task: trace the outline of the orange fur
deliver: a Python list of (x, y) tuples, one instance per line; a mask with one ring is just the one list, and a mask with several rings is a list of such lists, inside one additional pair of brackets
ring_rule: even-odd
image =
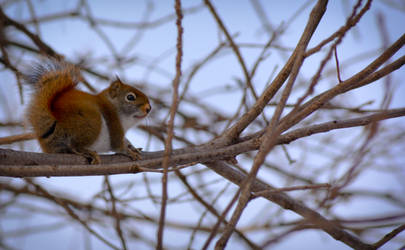
[[(109, 88), (96, 95), (91, 94), (75, 89), (80, 77), (79, 71), (73, 65), (51, 61), (45, 66), (39, 66), (28, 78), (28, 82), (36, 86), (35, 91), (32, 96), (31, 102), (27, 110), (28, 119), (32, 126), (35, 134), (44, 152), (53, 153), (74, 153), (90, 158), (92, 163), (99, 163), (98, 154), (90, 149), (93, 147), (128, 154), (133, 158), (138, 158), (138, 152), (130, 151), (124, 137), (126, 130), (148, 114), (151, 108), (147, 97), (140, 91), (123, 83), (118, 79), (111, 84)], [(102, 138), (99, 136), (107, 136)]]

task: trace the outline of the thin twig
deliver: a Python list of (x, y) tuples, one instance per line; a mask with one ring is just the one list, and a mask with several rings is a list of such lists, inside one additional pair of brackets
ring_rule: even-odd
[(281, 192), (296, 191), (300, 190), (315, 189), (328, 189), (332, 186), (329, 184), (316, 184), (312, 185), (308, 185), (291, 187), (277, 188), (268, 190), (264, 190), (259, 192), (252, 193), (256, 196), (263, 196), (270, 193)]
[(70, 217), (81, 224), (88, 232), (92, 234), (97, 238), (110, 247), (114, 249), (121, 249), (110, 242), (98, 233), (95, 231), (82, 219), (62, 200), (58, 199), (58, 198), (53, 196), (43, 188), (39, 185), (35, 183), (31, 180), (29, 179), (25, 179), (25, 181), (34, 187), (37, 191), (41, 193), (45, 196), (47, 197), (55, 203), (61, 206), (67, 213)]
[(377, 242), (373, 244), (373, 248), (374, 246), (376, 250), (382, 246), (392, 239), (400, 233), (404, 231), (405, 229), (405, 224), (399, 226), (389, 233), (387, 234), (381, 239)]
[(163, 235), (165, 219), (167, 196), (167, 179), (170, 156), (172, 152), (172, 142), (174, 131), (174, 120), (176, 112), (178, 105), (178, 89), (182, 72), (181, 69), (181, 65), (183, 53), (183, 33), (182, 20), (183, 16), (181, 6), (181, 0), (176, 0), (174, 6), (176, 14), (177, 40), (176, 46), (177, 50), (176, 63), (175, 67), (176, 69), (176, 75), (173, 81), (173, 89), (172, 104), (170, 110), (170, 118), (168, 123), (167, 132), (167, 136), (165, 142), (165, 150), (164, 157), (162, 163), (162, 167), (164, 171), (162, 177), (162, 201), (160, 213), (159, 224), (157, 235), (157, 244), (156, 249), (163, 249)]
[(258, 98), (257, 94), (252, 84), (250, 75), (246, 65), (245, 61), (242, 56), (238, 47), (233, 40), (233, 39), (225, 25), (219, 16), (217, 12), (214, 7), (209, 0), (204, 0), (204, 2), (207, 6), (209, 10), (212, 14), (214, 16), (215, 20), (225, 35), (241, 66), (242, 70), (244, 74), (246, 83), (256, 101)]
[(111, 202), (111, 207), (112, 213), (115, 218), (115, 228), (118, 235), (120, 239), (122, 249), (127, 249), (127, 245), (121, 226), (121, 221), (119, 213), (117, 211), (116, 202), (117, 200), (116, 199), (108, 176), (105, 176), (105, 183), (110, 196)]
[(340, 72), (340, 68), (339, 63), (337, 52), (337, 47), (335, 47), (334, 50), (334, 54), (336, 66), (336, 70), (338, 81), (339, 83), (343, 82), (341, 78)]

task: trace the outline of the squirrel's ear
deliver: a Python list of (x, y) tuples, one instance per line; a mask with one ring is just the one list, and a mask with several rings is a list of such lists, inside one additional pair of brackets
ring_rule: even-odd
[(118, 75), (114, 75), (116, 76), (116, 81), (117, 81), (121, 83), (122, 83), (122, 82), (119, 77)]
[(120, 92), (121, 85), (122, 85), (121, 81), (119, 79), (111, 83), (110, 87), (109, 88), (108, 92), (111, 98), (114, 98), (118, 96)]

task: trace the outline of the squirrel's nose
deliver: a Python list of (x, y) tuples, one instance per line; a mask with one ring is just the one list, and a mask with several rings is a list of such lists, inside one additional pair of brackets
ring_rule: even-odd
[(148, 103), (146, 106), (145, 104), (145, 112), (148, 113), (151, 111), (151, 107)]

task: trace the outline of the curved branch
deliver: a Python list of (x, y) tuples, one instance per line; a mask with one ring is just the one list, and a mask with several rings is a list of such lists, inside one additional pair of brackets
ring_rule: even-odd
[[(18, 177), (51, 176), (79, 176), (136, 173), (151, 170), (160, 169), (164, 155), (164, 151), (148, 152), (142, 152), (142, 160), (133, 162), (128, 162), (128, 157), (121, 155), (102, 155), (101, 158), (102, 165), (88, 165), (86, 159), (80, 156), (68, 154), (50, 154), (42, 153), (22, 152), (6, 149), (0, 149), (0, 176)], [(229, 146), (207, 149), (207, 147), (191, 147), (173, 150), (169, 165), (171, 167), (189, 164), (204, 163), (228, 159), (237, 155), (258, 149), (261, 142), (261, 133), (257, 133), (253, 136), (247, 137), (240, 142)], [(363, 126), (374, 122), (397, 117), (405, 116), (405, 108), (389, 110), (357, 118), (339, 121), (337, 120), (296, 129), (284, 134), (280, 135), (277, 140), (277, 144), (287, 144), (295, 140), (315, 134), (322, 133), (337, 129)]]

